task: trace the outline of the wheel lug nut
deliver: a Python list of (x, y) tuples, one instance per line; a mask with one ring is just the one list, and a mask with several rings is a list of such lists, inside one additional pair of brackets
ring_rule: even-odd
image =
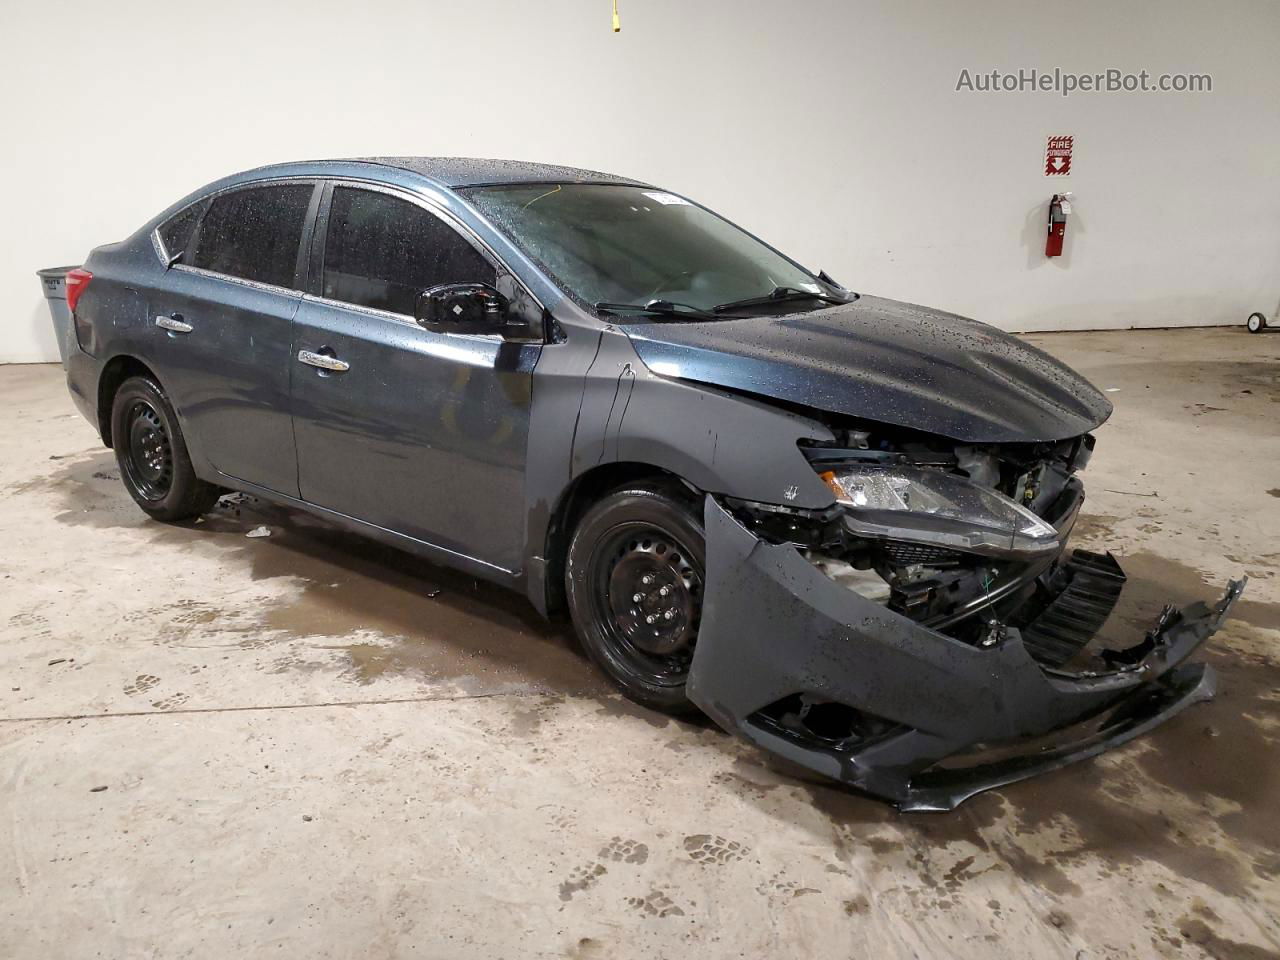
[(632, 598), (633, 603), (638, 603), (642, 601), (643, 597), (642, 593), (635, 593)]
[(670, 593), (670, 587), (665, 585), (659, 589), (659, 595), (665, 597)]
[(646, 624), (652, 624), (655, 622), (656, 618), (654, 615), (647, 615), (646, 618)]
[(669, 620), (673, 619), (674, 615), (674, 610), (669, 609), (663, 613), (664, 619)]
[(645, 574), (642, 578), (642, 583), (647, 586), (652, 584), (654, 580), (653, 574)]

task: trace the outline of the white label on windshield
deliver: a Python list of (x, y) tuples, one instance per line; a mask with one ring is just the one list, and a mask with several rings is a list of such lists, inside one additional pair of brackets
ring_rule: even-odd
[(664, 192), (644, 192), (643, 195), (664, 205), (688, 205), (688, 201), (682, 198), (672, 194)]

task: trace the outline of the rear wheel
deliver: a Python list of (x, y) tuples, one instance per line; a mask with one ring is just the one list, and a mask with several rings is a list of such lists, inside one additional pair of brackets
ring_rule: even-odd
[(678, 487), (638, 485), (616, 490), (591, 507), (578, 523), (570, 543), (566, 565), (566, 591), (575, 628), (585, 651), (626, 696), (648, 707), (677, 715), (697, 712), (684, 693), (700, 623), (705, 575), (705, 540), (696, 502)]
[(135, 502), (152, 517), (166, 522), (192, 518), (208, 511), (222, 493), (218, 488), (199, 479), (195, 474), (175, 411), (160, 386), (148, 377), (138, 376), (126, 380), (117, 391), (112, 404), (111, 437), (123, 483)]
[(1259, 333), (1267, 327), (1267, 322), (1265, 316), (1259, 312), (1254, 312), (1247, 319), (1247, 328), (1250, 333)]

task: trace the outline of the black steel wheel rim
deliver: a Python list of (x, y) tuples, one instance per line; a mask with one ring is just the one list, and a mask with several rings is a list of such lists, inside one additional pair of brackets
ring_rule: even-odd
[(125, 418), (127, 455), (124, 459), (127, 473), (134, 488), (148, 500), (157, 501), (164, 499), (170, 491), (173, 477), (173, 458), (171, 441), (163, 420), (153, 404), (141, 399), (132, 403)]
[(592, 556), (589, 588), (594, 612), (612, 657), (632, 675), (653, 685), (672, 686), (683, 684), (687, 678), (700, 621), (703, 580), (702, 564), (679, 538), (651, 523), (633, 522), (614, 527), (597, 545)]

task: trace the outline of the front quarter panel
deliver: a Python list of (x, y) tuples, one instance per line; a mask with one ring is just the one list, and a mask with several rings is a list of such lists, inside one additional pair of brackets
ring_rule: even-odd
[(640, 361), (626, 336), (615, 329), (608, 329), (587, 377), (574, 450), (574, 475), (608, 462), (630, 462), (656, 466), (676, 474), (702, 491), (748, 500), (808, 509), (823, 509), (834, 503), (830, 491), (817, 476), (797, 446), (799, 439), (832, 440), (830, 432), (817, 422), (755, 400), (655, 373)]

